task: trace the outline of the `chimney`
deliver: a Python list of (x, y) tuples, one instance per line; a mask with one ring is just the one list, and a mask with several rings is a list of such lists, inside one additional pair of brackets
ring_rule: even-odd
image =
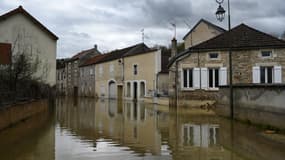
[(98, 47), (96, 43), (94, 46), (95, 51), (96, 50), (98, 50)]
[(177, 41), (174, 37), (172, 40), (171, 54), (171, 58), (172, 57), (176, 56), (177, 52)]

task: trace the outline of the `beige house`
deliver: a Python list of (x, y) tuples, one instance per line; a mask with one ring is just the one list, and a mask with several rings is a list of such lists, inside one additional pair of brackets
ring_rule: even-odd
[(284, 83), (285, 77), (285, 72), (284, 68), (285, 64), (285, 41), (279, 39), (252, 28), (244, 24), (242, 24), (229, 31), (224, 33), (211, 39), (189, 48), (184, 52), (179, 54), (172, 59), (170, 64), (173, 68), (174, 62), (178, 63), (178, 96), (183, 105), (183, 100), (197, 99), (201, 100), (206, 99), (213, 99), (217, 98), (219, 86), (228, 85), (229, 79), (229, 70), (228, 51), (230, 47), (232, 51), (233, 73), (233, 84), (277, 84)]
[[(144, 97), (152, 97), (161, 90), (164, 89), (159, 89), (160, 83), (167, 83), (168, 76), (161, 76), (160, 74), (166, 74), (168, 75), (167, 70), (162, 73), (162, 68), (167, 68), (162, 66), (162, 61), (161, 50), (153, 49), (148, 48), (145, 44), (141, 43), (136, 45), (121, 49), (113, 51), (109, 53), (94, 57), (89, 60), (84, 64), (80, 67), (80, 83), (79, 92), (80, 96), (87, 96), (103, 98), (117, 99), (138, 100), (143, 100)], [(168, 87), (168, 84), (163, 85)]]
[(24, 54), (28, 56), (31, 55), (34, 61), (38, 61), (40, 65), (38, 68), (37, 72), (34, 76), (41, 79), (44, 82), (53, 87), (56, 83), (56, 53), (57, 43), (58, 37), (37, 20), (31, 15), (20, 5), (19, 7), (11, 11), (0, 16), (0, 43), (10, 43), (12, 46), (12, 54)]
[[(153, 97), (158, 90), (158, 75), (162, 70), (162, 62), (161, 50), (153, 49), (148, 48), (145, 44), (141, 43), (133, 46), (118, 50), (113, 51), (105, 55), (102, 59), (95, 63), (95, 88), (96, 96), (102, 98), (118, 99), (137, 100), (143, 100), (144, 97)], [(164, 81), (166, 81), (168, 77), (166, 76)]]
[(196, 24), (195, 24), (193, 28), (185, 35), (183, 39), (185, 44), (185, 49), (189, 49), (188, 48), (196, 45), (209, 39), (221, 34), (222, 33), (226, 31), (222, 28), (206, 20), (202, 19)]

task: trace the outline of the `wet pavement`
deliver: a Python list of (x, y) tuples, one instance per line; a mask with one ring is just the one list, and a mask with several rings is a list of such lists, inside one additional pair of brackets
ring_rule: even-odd
[(139, 160), (155, 160), (159, 159), (164, 160), (243, 160), (281, 160), (285, 159), (285, 146), (284, 142), (275, 139), (281, 135), (267, 135), (261, 130), (253, 126), (231, 121), (227, 119), (216, 116), (213, 112), (182, 108), (178, 110), (171, 107), (161, 106), (150, 104), (127, 102), (121, 102), (109, 100), (96, 100), (87, 98), (78, 100), (68, 99), (58, 99), (54, 110), (48, 113), (43, 113), (32, 118), (22, 122), (15, 126), (0, 132), (0, 158), (4, 160), (56, 160), (109, 160), (126, 160), (130, 159)]

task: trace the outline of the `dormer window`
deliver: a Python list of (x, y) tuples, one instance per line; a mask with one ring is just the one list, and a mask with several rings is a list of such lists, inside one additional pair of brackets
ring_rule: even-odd
[(272, 51), (261, 51), (261, 57), (264, 58), (268, 58), (272, 57)]
[(219, 58), (219, 54), (217, 53), (209, 53), (209, 58), (212, 59), (218, 59)]

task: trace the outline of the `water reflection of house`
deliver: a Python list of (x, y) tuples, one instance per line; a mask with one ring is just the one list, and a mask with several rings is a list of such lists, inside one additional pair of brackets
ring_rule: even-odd
[(218, 141), (219, 125), (207, 124), (203, 124), (199, 125), (195, 124), (188, 123), (190, 124), (183, 124), (181, 130), (182, 128), (181, 135), (181, 139), (182, 143), (186, 145), (190, 145), (195, 147), (199, 147), (208, 148), (213, 146), (217, 146), (219, 144)]
[(137, 103), (118, 103), (118, 101), (110, 101), (100, 100), (95, 103), (91, 99), (89, 100), (79, 101), (78, 106), (74, 106), (71, 101), (65, 100), (65, 103), (57, 103), (60, 105), (64, 105), (57, 108), (57, 117), (60, 123), (61, 128), (65, 128), (81, 139), (86, 139), (92, 142), (92, 146), (96, 147), (98, 143), (101, 143), (102, 139), (105, 140), (110, 139), (119, 146), (127, 147), (136, 153), (144, 156), (146, 153), (150, 153), (154, 155), (160, 155), (161, 147), (161, 136), (157, 128), (157, 113), (154, 111), (146, 108), (143, 104)]

